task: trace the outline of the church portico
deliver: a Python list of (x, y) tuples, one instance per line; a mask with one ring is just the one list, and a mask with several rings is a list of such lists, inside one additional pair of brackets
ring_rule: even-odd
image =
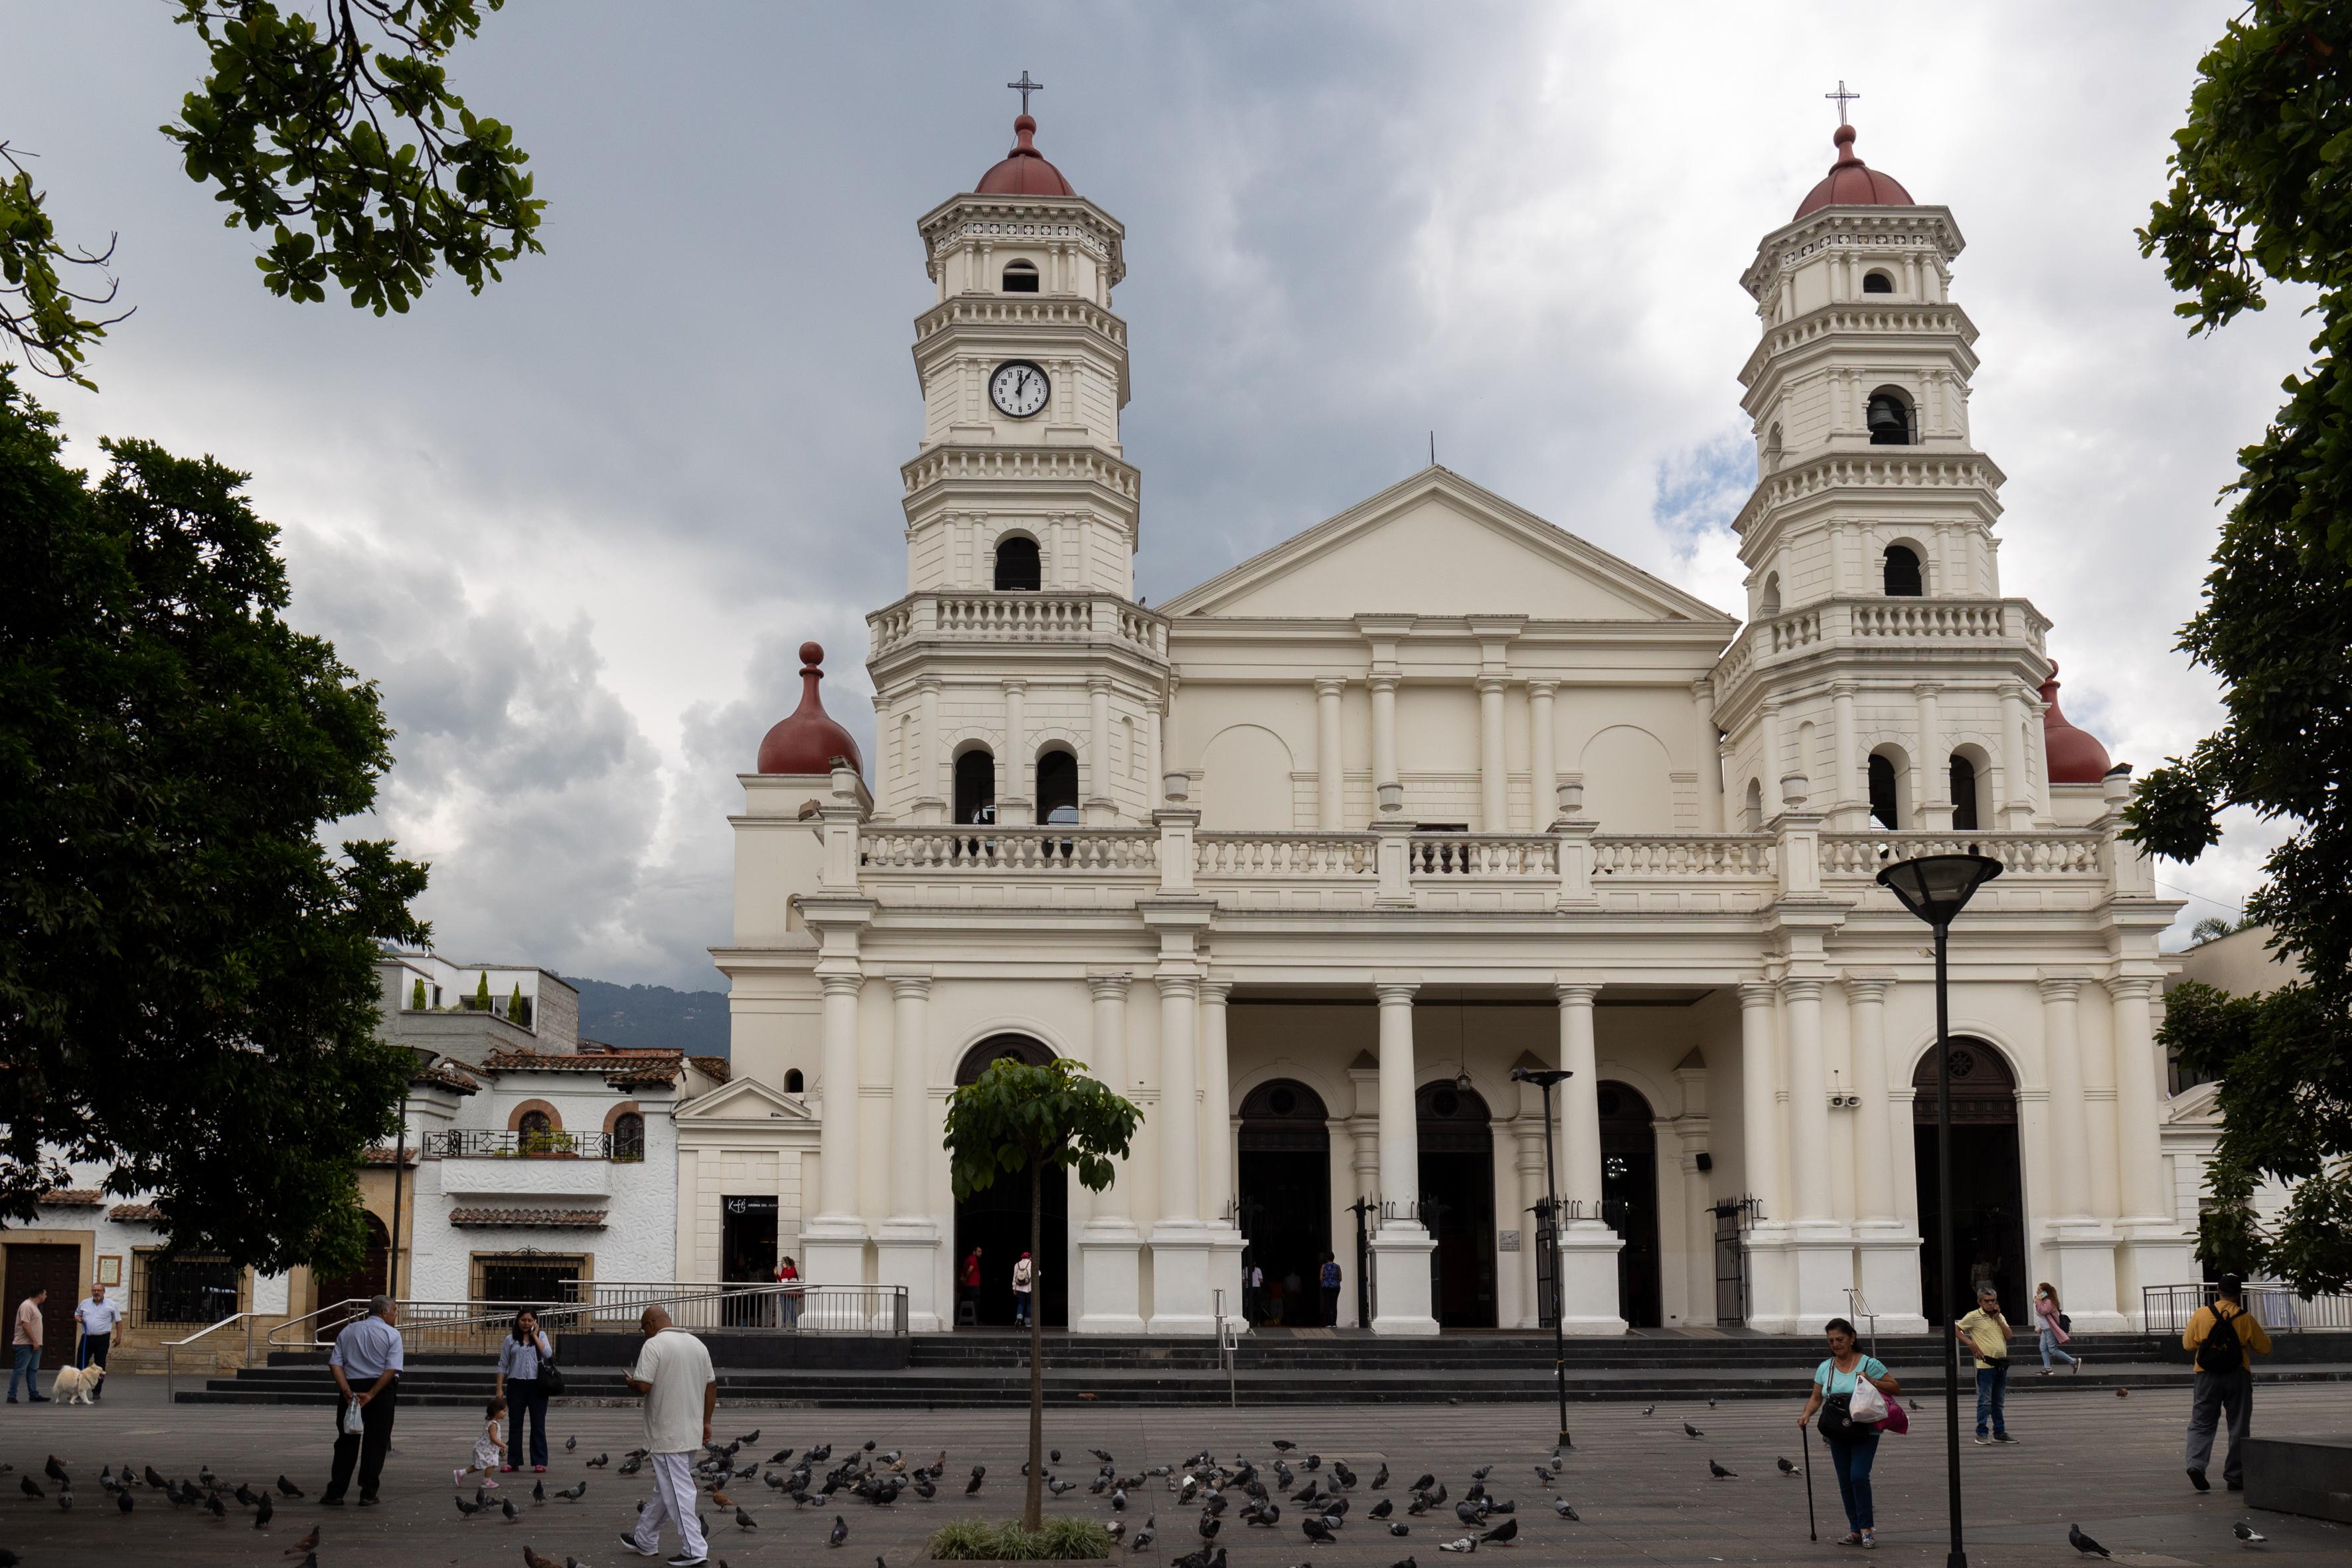
[[(1980, 1281), (2059, 1280), (2078, 1324), (2134, 1325), (2141, 1287), (2190, 1277), (2187, 1240), (2164, 1201), (2154, 1015), (2168, 904), (2118, 827), (2128, 784), (2058, 710), (2047, 620), (1998, 580), (1999, 471), (1968, 435), (1974, 330), (1948, 293), (1958, 227), (1840, 148), (1838, 169), (1747, 270), (1762, 338), (1742, 375), (1758, 439), (1758, 486), (1736, 525), (1750, 582), (1745, 623), (1435, 465), (1151, 608), (1132, 595), (1141, 478), (1121, 457), (1127, 327), (1112, 311), (1124, 231), (1043, 159), (1025, 114), (1008, 159), (920, 224), (937, 300), (917, 324), (925, 434), (904, 470), (908, 594), (869, 617), (877, 729), (873, 769), (818, 698), (822, 650), (804, 647), (803, 697), (741, 779), (731, 977), (736, 1079), (772, 1087), (777, 1142), (807, 1151), (782, 1225), (813, 1280), (899, 1285), (918, 1329), (1011, 1321), (1011, 1269), (1028, 1241), (1025, 1193), (955, 1201), (940, 1138), (947, 1096), (999, 1054), (1076, 1059), (1144, 1112), (1108, 1191), (1060, 1182), (1038, 1241), (1039, 1312), (1084, 1333), (1209, 1334), (1218, 1315), (1402, 1336), (1559, 1323), (1580, 1336), (1718, 1324), (1795, 1333), (1865, 1312), (1888, 1332), (1939, 1322)], [(1922, 1252), (1934, 1221), (1934, 987), (1919, 927), (1873, 879), (1889, 861), (1968, 848), (2002, 862), (1952, 937), (1952, 1062), (1970, 1068), (1955, 1130), (1955, 1279)], [(1515, 1069), (1566, 1071), (1547, 1102)]]

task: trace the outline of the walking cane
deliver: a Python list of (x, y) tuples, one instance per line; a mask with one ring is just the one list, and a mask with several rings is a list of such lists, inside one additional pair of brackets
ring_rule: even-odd
[(1804, 1456), (1804, 1475), (1808, 1505), (1809, 1540), (1818, 1542), (1817, 1522), (1815, 1519), (1811, 1468), (1810, 1457), (1809, 1428), (1801, 1426), (1801, 1451)]

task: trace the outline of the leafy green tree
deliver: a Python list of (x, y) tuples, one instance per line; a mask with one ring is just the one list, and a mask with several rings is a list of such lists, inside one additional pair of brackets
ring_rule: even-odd
[[(2185, 1062), (2216, 1077), (2224, 1130), (2210, 1175), (2216, 1202), (2202, 1223), (2206, 1255), (2274, 1272), (2306, 1290), (2336, 1290), (2352, 1277), (2352, 384), (2344, 368), (2352, 308), (2352, 9), (2323, 0), (2253, 0), (2205, 57), (2171, 162), (2173, 184), (2140, 236), (2144, 253), (2160, 257), (2192, 333), (2217, 331), (2283, 283), (2315, 289), (2309, 364), (2284, 382), (2285, 402), (2260, 441), (2245, 447), (2201, 606), (2179, 645), (2224, 682), (2223, 728), (2141, 781), (2128, 812), (2127, 834), (2158, 854), (2189, 862), (2220, 839), (2219, 813), (2238, 805), (2290, 827), (2247, 905), (2248, 919), (2274, 927), (2273, 946), (2303, 966), (2304, 984), (2228, 1005), (2183, 988), (2169, 999), (2165, 1037)], [(2252, 1194), (2265, 1175), (2288, 1184), (2292, 1202), (2275, 1227), (2256, 1223)]]
[(486, 970), (478, 976), (478, 987), (472, 1004), (474, 1010), (488, 1013), (491, 1008), (491, 998)]
[(426, 991), (424, 980), (420, 977), (414, 982), (409, 1006), (411, 1010), (425, 1010), (426, 1006)]
[(514, 985), (506, 1008), (506, 1016), (509, 1021), (520, 1025), (525, 1024), (526, 1018), (525, 1011), (526, 1005), (518, 981)]
[[(1085, 1064), (1061, 1059), (1033, 1067), (1008, 1057), (992, 1063), (972, 1083), (954, 1089), (948, 1101), (943, 1143), (950, 1153), (952, 1191), (960, 1201), (993, 1185), (1000, 1176), (1029, 1176), (1031, 1257), (1040, 1270), (1045, 1267), (1042, 1244), (1043, 1176), (1048, 1164), (1070, 1170), (1089, 1191), (1101, 1192), (1112, 1184), (1116, 1161), (1125, 1159), (1142, 1114), (1138, 1108), (1085, 1073)], [(1040, 1528), (1044, 1467), (1042, 1314), (1033, 1308), (1029, 1315), (1030, 1425), (1024, 1527), (1033, 1532)]]
[[(445, 60), (505, 0), (329, 0), (319, 20), (269, 0), (175, 0), (178, 22), (193, 27), (208, 51), (208, 73), (162, 132), (177, 144), (190, 179), (215, 186), (229, 226), (270, 233), (257, 264), (270, 292), (302, 302), (324, 300), (330, 282), (357, 308), (404, 312), (443, 268), (479, 292), (504, 263), (542, 248), (535, 235), (543, 207), (509, 127), (472, 111), (447, 84)], [(34, 372), (91, 385), (82, 368), (90, 348), (122, 315), (98, 315), (116, 292), (106, 268), (113, 246), (97, 252), (61, 244), (22, 164), (0, 143), (11, 176), (0, 188), (0, 339)]]
[(364, 1149), (391, 1132), (413, 1057), (377, 1039), (379, 942), (429, 938), (410, 910), (426, 873), (378, 840), (322, 845), (321, 828), (368, 809), (390, 755), (377, 696), (320, 641), (286, 624), (287, 584), (275, 532), (242, 499), (243, 475), (137, 440), (104, 443), (111, 467), (96, 484), (61, 462), (54, 416), (31, 405), (0, 371), (0, 1219), (26, 1220), (73, 1161), (110, 1165), (109, 1191), (152, 1190), (174, 1247), (215, 1248), (263, 1269), (308, 1261), (331, 1272), (356, 1266), (365, 1253), (356, 1173)]

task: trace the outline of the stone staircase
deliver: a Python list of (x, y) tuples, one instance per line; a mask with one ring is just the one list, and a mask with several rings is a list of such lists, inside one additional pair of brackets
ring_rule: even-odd
[[(1056, 1405), (1192, 1406), (1222, 1405), (1519, 1403), (1553, 1397), (1553, 1342), (1547, 1336), (1507, 1332), (1452, 1334), (1436, 1340), (1384, 1340), (1356, 1332), (1256, 1334), (1243, 1341), (1231, 1386), (1208, 1341), (1047, 1334), (1046, 1401)], [(1003, 1407), (1027, 1400), (1026, 1337), (1007, 1331), (968, 1332), (863, 1343), (870, 1353), (824, 1358), (835, 1365), (778, 1365), (774, 1336), (708, 1334), (725, 1402), (824, 1407)], [(1615, 1339), (1570, 1339), (1565, 1356), (1570, 1400), (1685, 1404), (1706, 1398), (1793, 1397), (1823, 1353), (1818, 1339), (1640, 1331)], [(2043, 1387), (2185, 1386), (2191, 1373), (2174, 1336), (2120, 1335), (2078, 1340), (2090, 1361), (2084, 1373), (2040, 1379), (2032, 1355), (2014, 1363), (2011, 1392), (2025, 1395)], [(335, 1394), (320, 1352), (274, 1352), (267, 1363), (179, 1393), (181, 1403), (331, 1404)], [(484, 1358), (413, 1356), (401, 1385), (403, 1404), (472, 1405), (487, 1396), (494, 1380)], [(2262, 1362), (2263, 1381), (2352, 1381), (2352, 1332), (2277, 1335), (2277, 1353)], [(1921, 1394), (1941, 1386), (1942, 1342), (1933, 1336), (1883, 1336), (1878, 1352)], [(567, 1402), (632, 1401), (617, 1354), (605, 1365), (566, 1365)]]

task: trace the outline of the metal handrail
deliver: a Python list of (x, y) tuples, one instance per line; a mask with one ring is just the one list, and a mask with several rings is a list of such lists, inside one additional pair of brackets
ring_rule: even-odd
[(243, 1321), (246, 1325), (243, 1365), (249, 1365), (252, 1358), (252, 1336), (253, 1320), (264, 1314), (248, 1310), (234, 1314), (180, 1340), (164, 1342), (166, 1360), (166, 1405), (174, 1404), (175, 1362), (174, 1353), (177, 1348), (205, 1338), (233, 1323)]
[[(822, 1320), (808, 1331), (853, 1330), (898, 1337), (907, 1333), (908, 1306), (906, 1288), (877, 1285), (813, 1286), (803, 1280), (682, 1282), (580, 1281), (592, 1299), (577, 1302), (403, 1300), (395, 1303), (412, 1352), (416, 1334), (453, 1344), (470, 1340), (492, 1341), (504, 1334), (517, 1310), (530, 1310), (549, 1333), (580, 1331), (602, 1320), (613, 1326), (632, 1325), (645, 1310), (659, 1305), (675, 1317), (750, 1320), (681, 1323), (688, 1327), (767, 1329), (796, 1332), (808, 1316)], [(267, 1336), (270, 1346), (316, 1348), (331, 1343), (350, 1318), (364, 1313), (366, 1300), (355, 1299), (331, 1304), (281, 1324)]]
[[(2352, 1327), (2352, 1294), (2302, 1296), (2292, 1286), (2273, 1282), (2251, 1282), (2243, 1287), (2242, 1305), (2269, 1331), (2292, 1331), (2302, 1330), (2341, 1331)], [(2182, 1332), (2197, 1309), (2210, 1303), (2218, 1293), (2213, 1284), (2200, 1282), (2143, 1287), (2143, 1330), (2153, 1334)]]
[(1849, 1297), (1849, 1312), (1852, 1317), (1868, 1320), (1871, 1349), (1870, 1352), (1874, 1360), (1878, 1354), (1875, 1322), (1876, 1316), (1860, 1289), (1849, 1287), (1843, 1291)]

